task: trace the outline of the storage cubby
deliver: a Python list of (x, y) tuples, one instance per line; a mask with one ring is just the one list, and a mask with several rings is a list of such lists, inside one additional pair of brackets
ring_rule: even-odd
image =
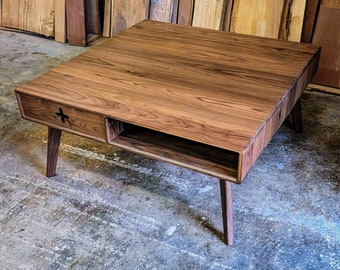
[(108, 137), (108, 143), (158, 160), (164, 161), (200, 172), (214, 176), (220, 179), (237, 182), (237, 176), (239, 155), (238, 153), (222, 149), (186, 139), (142, 127), (117, 121), (106, 117), (106, 125)]

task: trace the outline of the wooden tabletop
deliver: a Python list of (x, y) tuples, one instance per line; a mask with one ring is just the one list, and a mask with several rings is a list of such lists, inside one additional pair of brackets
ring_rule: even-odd
[[(19, 91), (49, 99), (102, 114), (109, 117), (199, 142), (241, 153), (256, 139), (288, 95), (292, 94), (290, 106), (298, 99), (307, 83), (316, 71), (319, 52), (319, 48), (313, 45), (242, 35), (238, 34), (151, 21), (143, 21), (118, 35), (103, 42), (77, 57), (18, 88)], [(276, 131), (270, 132), (262, 148)]]

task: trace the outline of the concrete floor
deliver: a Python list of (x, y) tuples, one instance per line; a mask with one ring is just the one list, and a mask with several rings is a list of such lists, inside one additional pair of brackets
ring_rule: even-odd
[(250, 172), (242, 185), (234, 185), (235, 245), (225, 246), (221, 240), (222, 221), (220, 213), (219, 184), (217, 179), (164, 163), (152, 160), (103, 144), (65, 133), (63, 135), (56, 177), (48, 178), (44, 177), (47, 133), (45, 127), (21, 119), (13, 92), (14, 88), (85, 50), (57, 43), (37, 36), (0, 30), (0, 260), (0, 269), (220, 269), (340, 269), (340, 208), (339, 204), (340, 180), (339, 175), (340, 111), (340, 96), (306, 91), (302, 98), (304, 125), (304, 134), (296, 134), (289, 128), (289, 120), (283, 125)]

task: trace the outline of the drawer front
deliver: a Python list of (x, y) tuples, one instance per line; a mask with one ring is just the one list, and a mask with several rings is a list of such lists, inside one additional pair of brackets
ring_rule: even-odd
[(24, 94), (17, 93), (17, 97), (22, 116), (25, 119), (29, 120), (57, 128), (102, 141), (106, 141), (106, 134), (104, 118), (100, 115), (68, 106), (55, 102)]

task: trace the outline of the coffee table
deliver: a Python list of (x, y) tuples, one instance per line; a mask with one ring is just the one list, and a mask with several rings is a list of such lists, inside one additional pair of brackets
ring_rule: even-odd
[(16, 95), (22, 118), (48, 126), (47, 177), (55, 176), (61, 132), (65, 131), (113, 145), (159, 160), (168, 162), (216, 177), (220, 182), (224, 237), (226, 244), (233, 244), (232, 188), (231, 183), (241, 183), (261, 153), (291, 111), (297, 131), (302, 131), (301, 109), (299, 98), (317, 70), (320, 48), (311, 45), (244, 35), (145, 20), (112, 38), (106, 40), (82, 54), (17, 88)]

